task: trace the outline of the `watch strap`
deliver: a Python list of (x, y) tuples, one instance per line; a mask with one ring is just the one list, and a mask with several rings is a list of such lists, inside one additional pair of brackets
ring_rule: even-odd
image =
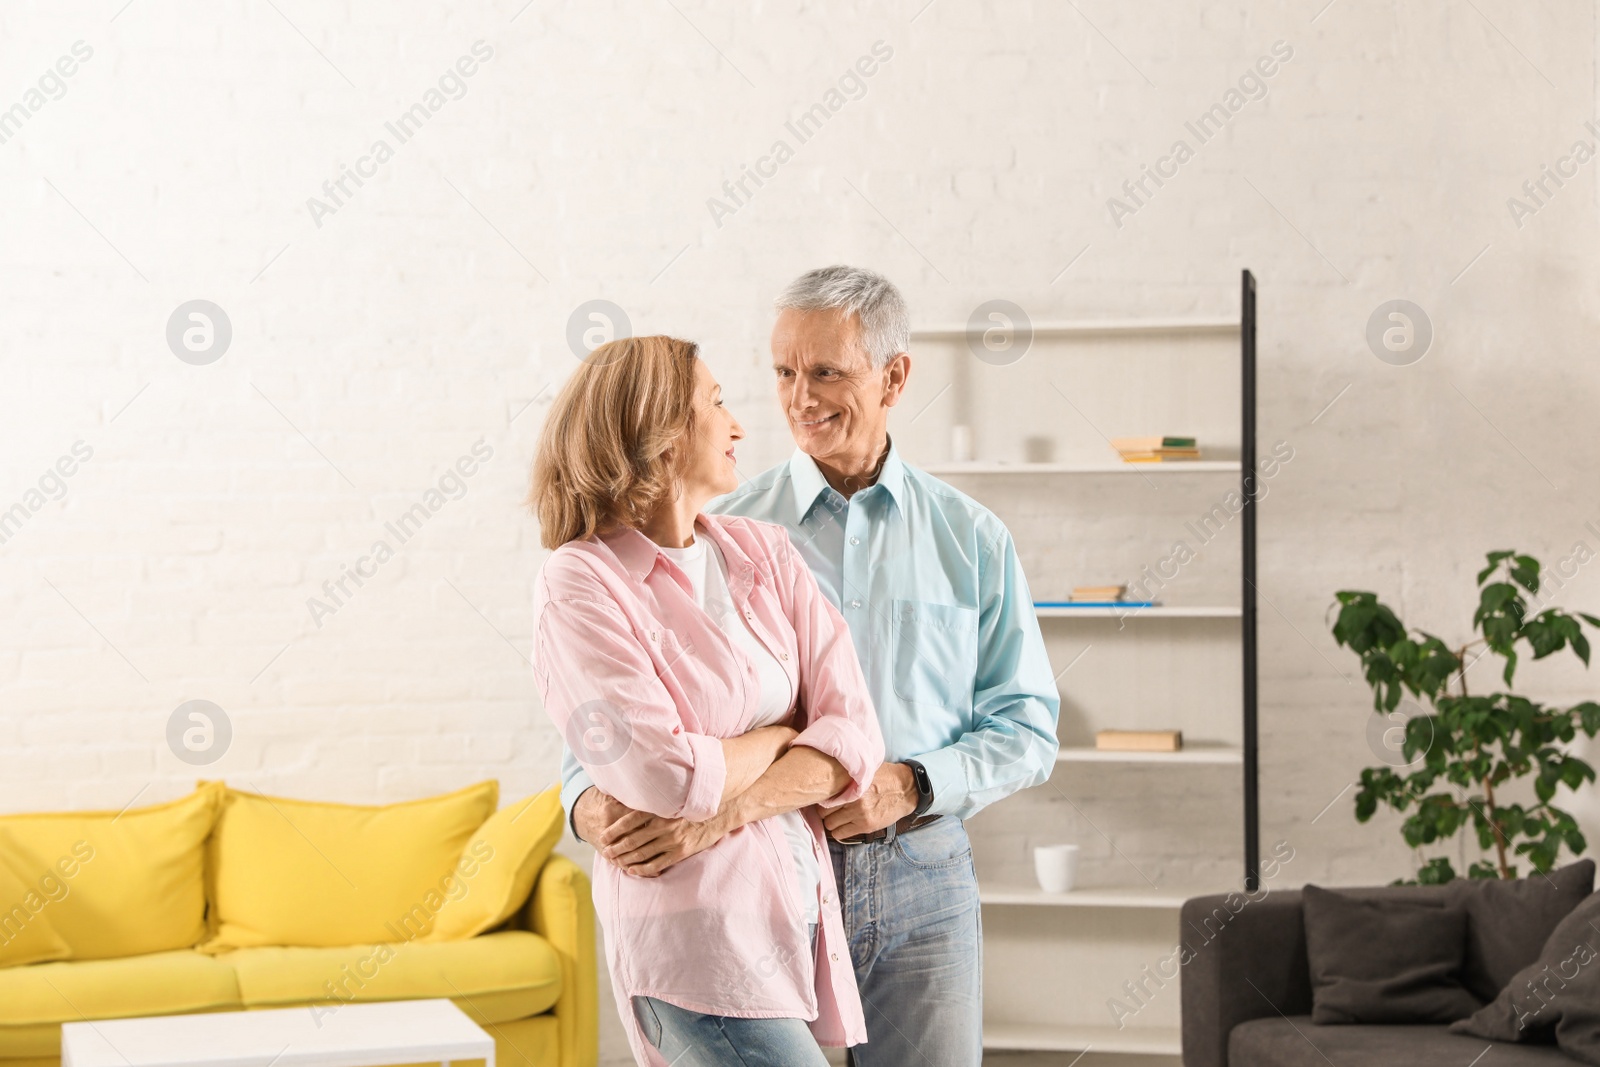
[(931, 805), (934, 799), (930, 777), (924, 766), (918, 760), (905, 760), (904, 762), (912, 771), (918, 794), (918, 800), (913, 812), (913, 816), (922, 816)]

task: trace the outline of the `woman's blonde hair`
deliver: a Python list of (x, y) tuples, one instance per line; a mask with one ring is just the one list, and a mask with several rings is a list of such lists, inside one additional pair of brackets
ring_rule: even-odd
[(595, 348), (563, 387), (544, 425), (535, 456), (529, 502), (540, 522), (542, 545), (550, 549), (621, 526), (639, 527), (658, 505), (676, 495), (683, 453), (668, 454), (693, 431), (696, 344), (660, 335), (615, 340)]

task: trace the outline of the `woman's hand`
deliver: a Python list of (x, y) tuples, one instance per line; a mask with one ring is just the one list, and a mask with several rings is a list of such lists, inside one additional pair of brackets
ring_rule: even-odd
[(680, 818), (665, 818), (641, 812), (634, 812), (624, 817), (606, 831), (599, 846), (600, 854), (629, 876), (655, 878), (671, 867), (715, 845), (732, 827), (721, 814), (699, 824)]
[(655, 877), (677, 863), (711, 847), (740, 824), (734, 813), (734, 799), (756, 780), (786, 751), (800, 731), (780, 723), (754, 729), (737, 738), (723, 740), (728, 763), (729, 782), (719, 814), (699, 824), (680, 818), (665, 818), (645, 812), (629, 811), (606, 828), (594, 842), (600, 854), (630, 876)]

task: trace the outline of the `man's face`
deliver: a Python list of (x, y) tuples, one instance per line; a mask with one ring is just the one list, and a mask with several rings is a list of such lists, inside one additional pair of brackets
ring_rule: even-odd
[(859, 336), (859, 320), (854, 314), (845, 319), (833, 310), (808, 312), (786, 309), (779, 314), (772, 333), (771, 345), (780, 401), (797, 447), (820, 462), (844, 469), (864, 458), (873, 459), (886, 431), (888, 412), (902, 394), (910, 360), (905, 353), (898, 354), (884, 367), (873, 367)]

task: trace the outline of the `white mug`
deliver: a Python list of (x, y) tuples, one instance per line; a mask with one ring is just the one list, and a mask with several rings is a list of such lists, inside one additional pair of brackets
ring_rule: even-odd
[(963, 424), (956, 424), (951, 427), (951, 461), (959, 463), (970, 462), (973, 458), (973, 440), (970, 426)]
[(1075, 884), (1079, 851), (1079, 846), (1075, 844), (1037, 846), (1034, 850), (1036, 875), (1042, 889), (1049, 893), (1063, 893), (1072, 890)]

